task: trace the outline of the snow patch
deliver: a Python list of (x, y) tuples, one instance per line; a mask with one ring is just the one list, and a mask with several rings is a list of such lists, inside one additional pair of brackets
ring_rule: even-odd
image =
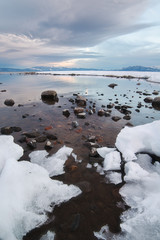
[[(1, 218), (0, 225), (0, 239), (5, 240), (21, 240), (24, 235), (30, 230), (39, 226), (44, 223), (47, 219), (47, 212), (51, 212), (56, 204), (58, 205), (80, 194), (81, 190), (77, 187), (72, 185), (69, 186), (59, 181), (49, 179), (49, 173), (42, 167), (27, 161), (23, 161), (17, 162), (18, 158), (22, 156), (23, 152), (22, 148), (13, 142), (13, 137), (9, 136), (0, 136), (0, 164), (1, 168), (0, 177), (0, 195), (4, 196), (0, 198), (0, 214)], [(69, 151), (67, 148), (67, 152)]]

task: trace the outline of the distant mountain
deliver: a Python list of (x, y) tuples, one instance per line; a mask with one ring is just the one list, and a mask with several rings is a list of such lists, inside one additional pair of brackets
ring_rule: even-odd
[(150, 72), (160, 72), (160, 69), (152, 67), (137, 66), (131, 66), (124, 68), (120, 69), (120, 71), (135, 71)]
[(41, 67), (26, 68), (22, 69), (14, 68), (0, 68), (0, 72), (39, 72), (54, 71), (106, 71), (102, 69), (86, 68), (73, 68), (57, 67), (51, 67), (39, 66)]

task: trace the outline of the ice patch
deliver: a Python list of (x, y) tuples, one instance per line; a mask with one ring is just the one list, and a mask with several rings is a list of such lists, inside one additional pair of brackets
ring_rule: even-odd
[(160, 156), (160, 149), (159, 145), (160, 141), (160, 120), (143, 125), (134, 127), (126, 127), (123, 129), (121, 131), (118, 135), (116, 141), (116, 146), (122, 154), (126, 162), (127, 161), (136, 160), (137, 158), (135, 154), (141, 152), (145, 152), (154, 154), (158, 156)]
[(108, 172), (110, 173), (106, 173), (108, 174), (106, 175), (108, 179), (109, 177), (110, 182), (116, 184), (118, 184), (122, 182), (122, 178), (121, 173), (113, 172)]
[(114, 148), (103, 147), (101, 148), (97, 148), (97, 151), (99, 155), (103, 158), (105, 158), (106, 155), (111, 152), (117, 150)]
[[(29, 158), (30, 156), (30, 161), (39, 165), (46, 169), (49, 173), (49, 175), (50, 177), (59, 175), (64, 173), (64, 164), (69, 156), (73, 150), (74, 149), (64, 146), (58, 151), (58, 152), (49, 157), (47, 157), (48, 155), (47, 151), (43, 150), (39, 151), (35, 151), (31, 153), (30, 152)], [(76, 156), (75, 154), (74, 157)]]
[(50, 231), (47, 232), (47, 233), (40, 238), (40, 240), (54, 240), (55, 236), (55, 233), (54, 233)]
[(106, 154), (103, 164), (103, 169), (104, 171), (113, 170), (118, 170), (122, 169), (120, 167), (121, 160), (120, 153), (117, 151), (113, 151), (111, 152), (107, 154)]
[(0, 177), (0, 215), (1, 219), (0, 224), (0, 240), (21, 240), (24, 235), (29, 231), (34, 228), (44, 223), (47, 219), (46, 213), (52, 211), (55, 205), (58, 205), (80, 194), (81, 190), (77, 187), (72, 185), (69, 186), (59, 181), (51, 180), (48, 173), (45, 169), (40, 166), (31, 163), (26, 161), (17, 162), (17, 159), (23, 154), (23, 149), (19, 146), (13, 143), (13, 137), (9, 136), (0, 136), (0, 154), (0, 164), (1, 168)]

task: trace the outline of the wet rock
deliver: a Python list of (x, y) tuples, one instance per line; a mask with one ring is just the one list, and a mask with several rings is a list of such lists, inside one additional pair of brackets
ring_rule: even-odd
[(70, 116), (70, 112), (69, 109), (64, 109), (63, 111), (63, 115), (68, 118)]
[(79, 124), (77, 121), (73, 121), (72, 123), (72, 127), (75, 128), (76, 128), (80, 125)]
[(13, 131), (16, 132), (20, 132), (22, 129), (19, 127), (14, 126), (13, 128), (12, 126)]
[(131, 116), (129, 115), (125, 115), (123, 118), (123, 119), (128, 120), (132, 119), (131, 118)]
[(87, 112), (91, 115), (94, 113), (92, 109), (91, 109)]
[(80, 106), (86, 106), (86, 98), (82, 96), (78, 95), (76, 99), (75, 98), (76, 103)]
[(113, 108), (114, 104), (108, 104), (107, 107), (108, 108), (110, 109)]
[(48, 139), (47, 138), (45, 135), (41, 135), (37, 137), (36, 136), (36, 141), (39, 143), (44, 142)]
[(135, 109), (135, 111), (139, 113), (141, 111), (139, 109)]
[(76, 114), (83, 113), (84, 112), (84, 108), (78, 107), (76, 108), (74, 108), (74, 113)]
[(148, 97), (147, 96), (144, 100), (144, 102), (148, 103), (152, 103), (153, 99), (154, 98)]
[(105, 113), (105, 117), (110, 117), (111, 115), (107, 110)]
[(41, 93), (41, 97), (43, 102), (50, 105), (55, 104), (55, 102), (58, 102), (58, 99), (57, 92), (53, 90), (47, 90), (49, 91), (45, 91)]
[(96, 141), (96, 136), (89, 136), (87, 140), (88, 142), (92, 142), (95, 143)]
[(27, 138), (24, 136), (22, 137), (17, 141), (21, 143), (27, 142)]
[(150, 96), (152, 94), (145, 92), (142, 94), (145, 96)]
[(91, 148), (89, 155), (91, 157), (99, 157), (99, 155), (97, 151), (97, 148)]
[(76, 101), (72, 98), (71, 97), (68, 101), (72, 103), (74, 103)]
[(77, 113), (77, 117), (83, 119), (87, 118), (86, 117), (86, 113), (79, 113), (78, 115)]
[(89, 161), (90, 164), (96, 164), (94, 163), (102, 164), (104, 160), (102, 157), (98, 156), (90, 156)]
[(117, 122), (118, 121), (122, 118), (118, 116), (114, 116), (113, 115), (112, 120)]
[(24, 135), (29, 138), (35, 138), (40, 136), (40, 133), (37, 131), (30, 131), (28, 132), (23, 132), (23, 136)]
[(26, 113), (27, 114), (22, 115), (22, 118), (26, 118), (30, 115)]
[(159, 92), (155, 90), (154, 90), (152, 94), (157, 95), (159, 94)]
[(9, 135), (14, 132), (13, 131), (12, 127), (2, 127), (1, 130), (1, 134), (8, 135)]
[(119, 86), (117, 84), (113, 83), (112, 83), (107, 86), (114, 89), (114, 87)]
[(6, 90), (1, 90), (1, 92), (6, 92)]
[(36, 141), (37, 140), (31, 140), (27, 141), (27, 145), (30, 149), (34, 150), (32, 149), (36, 149), (37, 146)]
[(157, 97), (153, 99), (152, 104), (153, 108), (157, 110), (160, 110), (160, 97)]
[(46, 132), (48, 133), (45, 133), (46, 137), (50, 140), (57, 140), (57, 136), (54, 134), (50, 132)]
[(13, 99), (6, 99), (4, 102), (5, 105), (8, 106), (13, 106), (15, 103)]
[(102, 109), (101, 108), (98, 112), (98, 116), (104, 116), (105, 115), (105, 111)]
[(48, 150), (52, 149), (53, 147), (53, 145), (48, 139), (45, 145), (45, 149)]

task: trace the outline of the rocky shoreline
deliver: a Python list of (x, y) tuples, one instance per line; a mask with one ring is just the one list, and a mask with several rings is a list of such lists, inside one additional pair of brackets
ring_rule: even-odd
[[(46, 149), (49, 155), (54, 154), (58, 149), (64, 145), (72, 147), (77, 157), (77, 162), (74, 157), (69, 157), (65, 164), (65, 174), (52, 178), (62, 181), (67, 184), (73, 184), (79, 187), (83, 193), (81, 196), (75, 198), (64, 204), (55, 207), (54, 212), (49, 215), (49, 221), (44, 225), (39, 228), (33, 230), (22, 239), (27, 240), (38, 239), (49, 230), (54, 230), (56, 233), (56, 240), (67, 239), (67, 240), (78, 239), (96, 239), (92, 232), (99, 231), (101, 227), (107, 224), (111, 232), (116, 233), (120, 231), (120, 214), (128, 208), (123, 201), (118, 191), (122, 187), (123, 183), (115, 185), (111, 183), (106, 184), (107, 179), (96, 172), (96, 168), (97, 164), (103, 164), (103, 160), (96, 151), (97, 148), (103, 146), (114, 147), (116, 137), (119, 132), (126, 124), (132, 126), (132, 114), (134, 111), (138, 112), (142, 108), (146, 108), (150, 109), (153, 107), (158, 110), (157, 103), (157, 98), (151, 98), (150, 95), (158, 95), (159, 91), (155, 90), (151, 92), (146, 91), (142, 92), (137, 90), (136, 94), (143, 100), (137, 104), (135, 109), (130, 104), (121, 104), (117, 95), (114, 99), (109, 99), (109, 103), (105, 105), (93, 99), (88, 98), (87, 96), (76, 93), (69, 97), (60, 96), (55, 92), (48, 92), (46, 98), (46, 92), (41, 94), (42, 103), (33, 104), (27, 108), (22, 104), (13, 104), (14, 99), (9, 99), (11, 104), (5, 104), (11, 114), (16, 113), (18, 118), (15, 125), (8, 126), (1, 125), (1, 134), (10, 135), (14, 136), (16, 143), (22, 146), (25, 152), (21, 159), (29, 160), (28, 154), (34, 150)], [(118, 85), (114, 83), (107, 86), (113, 90)], [(97, 93), (98, 97), (103, 97), (103, 93)], [(124, 93), (122, 98), (129, 98)], [(40, 111), (43, 103), (43, 108), (42, 112)], [(87, 167), (89, 163), (92, 167)], [(118, 207), (117, 203), (121, 204)]]

